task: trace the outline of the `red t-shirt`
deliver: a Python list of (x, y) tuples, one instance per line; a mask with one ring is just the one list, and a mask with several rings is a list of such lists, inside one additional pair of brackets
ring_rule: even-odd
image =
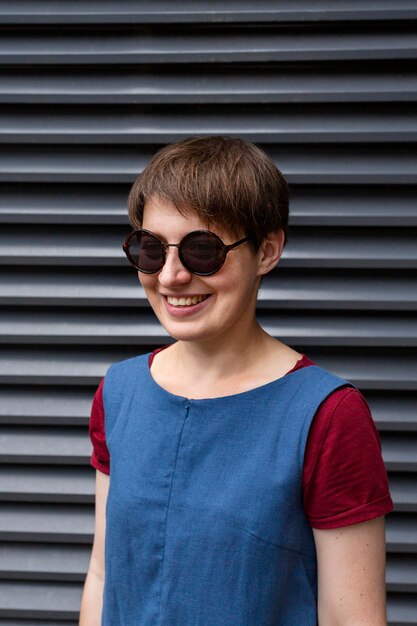
[[(304, 510), (312, 527), (318, 529), (335, 528), (366, 521), (393, 511), (387, 476), (381, 453), (381, 446), (379, 436), (366, 401), (357, 388), (345, 387), (334, 391), (322, 402), (313, 419), (306, 444), (302, 480)], [(91, 465), (102, 472), (110, 475), (110, 458), (106, 443), (104, 424), (104, 410), (102, 394), (103, 378), (94, 397), (90, 420), (89, 432), (93, 447)], [(290, 372), (314, 364), (307, 356), (303, 355)], [(149, 359), (150, 368), (154, 355), (165, 347), (153, 351)]]

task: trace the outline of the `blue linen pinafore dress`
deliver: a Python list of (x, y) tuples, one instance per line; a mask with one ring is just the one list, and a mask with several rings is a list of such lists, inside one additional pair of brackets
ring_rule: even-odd
[(314, 538), (302, 505), (302, 469), (307, 436), (312, 419), (321, 402), (335, 389), (350, 383), (314, 365), (296, 370), (279, 379), (249, 391), (221, 398), (193, 400), (171, 394), (158, 385), (150, 374), (147, 354), (112, 365), (104, 381), (105, 432), (111, 461), (109, 490), (106, 510), (105, 571), (102, 626), (317, 626), (317, 570)]

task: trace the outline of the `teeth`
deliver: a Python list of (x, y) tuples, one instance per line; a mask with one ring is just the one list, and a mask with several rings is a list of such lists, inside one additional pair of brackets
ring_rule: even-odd
[(189, 297), (185, 298), (185, 297), (178, 298), (170, 296), (167, 296), (168, 303), (174, 306), (189, 306), (197, 304), (205, 299), (208, 295), (200, 295), (198, 296)]

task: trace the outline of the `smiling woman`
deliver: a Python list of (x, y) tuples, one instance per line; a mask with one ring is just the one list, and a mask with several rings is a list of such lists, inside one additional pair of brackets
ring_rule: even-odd
[(91, 463), (97, 470), (95, 539), (82, 601), (80, 625), (167, 624), (174, 626), (296, 626), (385, 625), (384, 548), (384, 515), (393, 509), (378, 436), (367, 402), (350, 382), (320, 367), (261, 328), (255, 316), (260, 281), (278, 263), (287, 239), (288, 189), (283, 176), (264, 152), (249, 142), (224, 137), (194, 138), (161, 149), (137, 178), (129, 195), (129, 216), (134, 229), (122, 247), (137, 272), (149, 302), (160, 323), (175, 340), (173, 344), (111, 366), (95, 394), (89, 430), (94, 449)]

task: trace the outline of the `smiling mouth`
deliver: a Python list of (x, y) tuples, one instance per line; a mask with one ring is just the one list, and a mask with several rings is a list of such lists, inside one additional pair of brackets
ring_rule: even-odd
[(209, 297), (210, 293), (205, 295), (200, 295), (188, 297), (179, 297), (179, 298), (171, 296), (166, 296), (167, 300), (170, 305), (179, 307), (184, 306), (190, 306), (198, 304)]

